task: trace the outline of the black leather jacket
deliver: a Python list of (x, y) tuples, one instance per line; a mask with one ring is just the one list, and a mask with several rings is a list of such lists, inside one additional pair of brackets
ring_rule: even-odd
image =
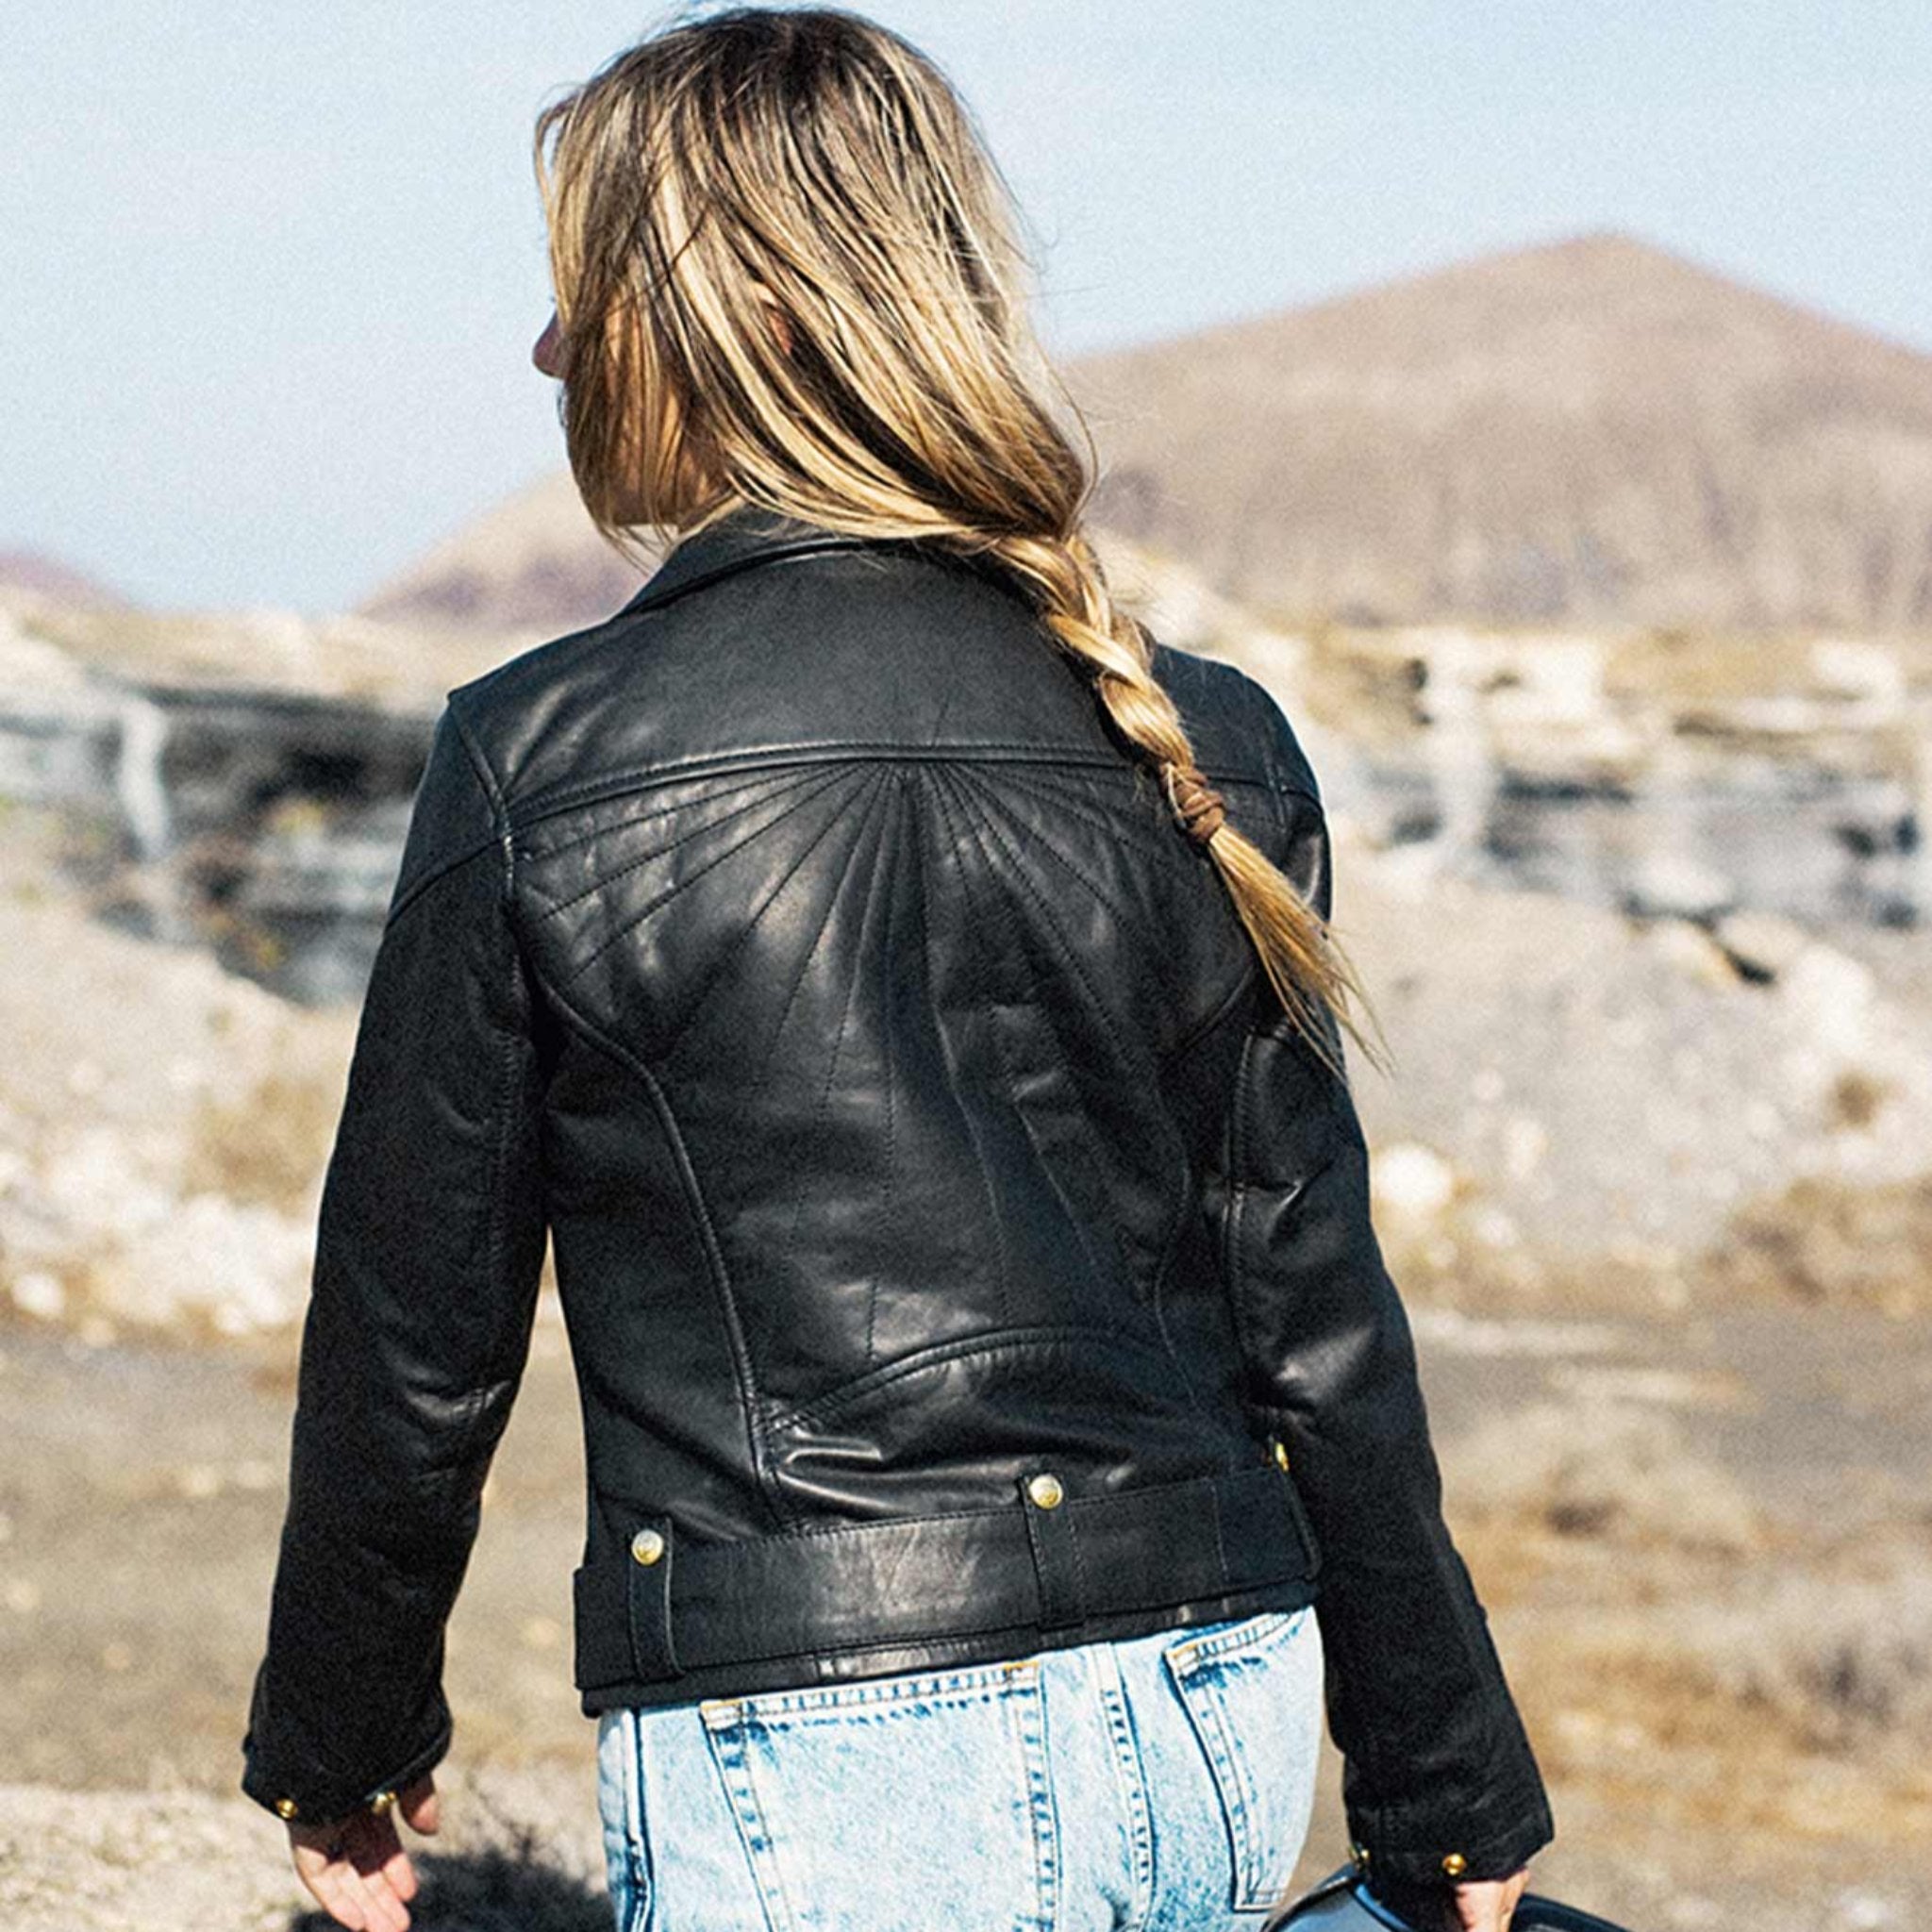
[[(480, 1487), (520, 1383), (547, 1232), (584, 1406), (591, 1495), (575, 1602), (575, 1672), (585, 1712), (1010, 1657), (1315, 1601), (1351, 1827), (1375, 1873), (1432, 1880), (1456, 1852), (1468, 1877), (1509, 1872), (1551, 1838), (1546, 1796), (1469, 1577), (1446, 1530), (1408, 1324), (1370, 1226), (1365, 1148), (1351, 1099), (1290, 1030), (1214, 869), (1008, 579), (922, 543), (863, 541), (745, 508), (681, 542), (623, 612), (453, 690), (438, 724), (364, 1007), (323, 1198), (292, 1439), (291, 1492), (242, 1788), (286, 1816), (331, 1819), (429, 1769), (449, 1744), (441, 1634), (477, 1528)], [(1328, 912), (1328, 847), (1315, 779), (1277, 704), (1237, 669), (1162, 646), (1156, 664), (1231, 816)]]

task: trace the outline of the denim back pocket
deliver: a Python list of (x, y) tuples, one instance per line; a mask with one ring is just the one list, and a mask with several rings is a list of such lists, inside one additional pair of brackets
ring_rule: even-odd
[(1050, 1932), (1057, 1884), (1057, 1840), (1046, 1768), (1042, 1699), (1038, 1664), (1025, 1662), (862, 1681), (843, 1686), (751, 1696), (701, 1706), (709, 1749), (733, 1813), (761, 1903), (774, 1932), (831, 1932), (854, 1924), (984, 1928), (991, 1932)]
[(1324, 1705), (1322, 1652), (1313, 1611), (1306, 1608), (1263, 1614), (1170, 1647), (1162, 1657), (1208, 1768), (1226, 1824), (1233, 1870), (1231, 1907), (1238, 1911), (1263, 1911), (1276, 1905), (1291, 1878), (1312, 1812)]

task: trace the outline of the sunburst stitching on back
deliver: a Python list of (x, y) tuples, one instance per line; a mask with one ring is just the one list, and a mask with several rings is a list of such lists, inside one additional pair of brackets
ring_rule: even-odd
[(1091, 792), (1069, 774), (1054, 774), (1050, 768), (1017, 765), (1001, 766), (1000, 782), (1017, 789), (1047, 796), (1057, 808), (1079, 818), (1113, 838), (1129, 837), (1151, 855), (1167, 855), (1167, 827), (1146, 818), (1124, 814), (1110, 816), (1095, 805)]
[[(961, 1101), (956, 1103), (974, 1152), (999, 1257), (996, 1289), (1000, 1322), (1003, 1326), (1011, 1323), (1011, 1256), (987, 1153), (974, 1130), (971, 1113)], [(931, 765), (922, 773), (945, 828), (947, 841), (960, 858), (960, 888), (970, 920), (978, 924), (977, 903), (965, 861), (964, 849), (954, 829), (951, 808), (945, 793), (944, 765)], [(933, 982), (931, 949), (933, 927), (927, 870), (923, 851), (920, 865), (925, 944), (923, 948), (929, 1007)], [(1005, 1059), (996, 1025), (992, 1024), (990, 989), (988, 1026), (996, 1052)]]
[[(715, 960), (692, 997), (682, 1008), (683, 1024), (687, 1026), (723, 982), (726, 968), (747, 941), (801, 865), (821, 841), (845, 814), (841, 811), (833, 814), (787, 870), (755, 913)], [(787, 999), (788, 1012), (811, 956), (808, 949)], [(867, 774), (863, 768), (847, 768), (842, 775), (863, 779)], [(768, 1055), (775, 1049), (775, 1034)]]
[[(816, 950), (816, 940), (812, 945), (802, 949), (776, 1022), (768, 1039), (754, 1084), (754, 1090), (761, 1091), (768, 1082), (769, 1071)], [(714, 972), (707, 977), (697, 1000), (684, 1008), (687, 1020), (699, 1009), (719, 984), (718, 973)], [(864, 822), (862, 818), (854, 827), (852, 843), (841, 864), (842, 870), (847, 867), (862, 835)], [(735, 942), (724, 957), (726, 961), (738, 951)]]
[[(884, 1064), (883, 1093), (886, 1122), (885, 1172), (885, 1214), (887, 1225), (895, 1225), (896, 1171), (896, 1114), (894, 1105), (895, 1071), (892, 1053), (892, 944), (898, 891), (899, 869), (897, 850), (892, 848), (887, 865), (888, 880), (883, 943), (878, 947), (881, 973), (880, 1038)], [(866, 1357), (869, 1364), (876, 1359), (876, 1321), (878, 1302), (878, 1278), (874, 1271), (868, 1286)], [(892, 801), (897, 820), (904, 820), (907, 785), (896, 767), (891, 774)]]
[[(1096, 1279), (1107, 1278), (1109, 1269), (1096, 1250), (1085, 1222), (1074, 1208), (1056, 1179), (1055, 1187), (1066, 1208), (1069, 1222), (1089, 1257), (1089, 1264)], [(1073, 1070), (1072, 1060), (1067, 1052), (1058, 1028), (1052, 1025), (1049, 1020), (1047, 1030), (1055, 1051), (1063, 1066), (1071, 1074)], [(977, 825), (973, 827), (973, 836), (989, 876), (999, 878), (999, 871), (987, 851), (985, 840), (981, 836)], [(1010, 917), (1015, 930), (1019, 930), (1020, 919), (1016, 894), (1010, 885), (1002, 880), (1001, 889), (1003, 898), (1012, 909)], [(989, 818), (983, 811), (978, 815), (986, 829), (1004, 849), (1004, 841), (998, 841), (997, 834)], [(955, 782), (963, 775), (955, 768), (948, 768), (947, 775), (949, 782)], [(1015, 1107), (1024, 1123), (1025, 1119), (1025, 1109), (1018, 1105), (1016, 1089)], [(1102, 1021), (1112, 1030), (1110, 1017), (1102, 1009)], [(962, 810), (970, 820), (973, 815), (966, 808), (966, 802), (962, 799)], [(1089, 1137), (1091, 1141), (1091, 1124), (1086, 1123), (1083, 1109), (1082, 1124), (1090, 1124)], [(1028, 1129), (1029, 1139), (1034, 1139), (1030, 1124)], [(1104, 1165), (1104, 1158), (1099, 1164)]]
[(1066, 872), (1082, 885), (1096, 902), (1123, 927), (1131, 923), (1120, 907), (1043, 831), (1033, 822), (1020, 820), (1009, 803), (999, 798), (998, 789), (978, 776), (961, 772), (970, 788), (981, 796), (983, 809), (1004, 809), (1010, 822), (1021, 825), (1028, 838), (1059, 862)]
[[(1108, 1006), (1082, 962), (1080, 953), (1052, 914), (1047, 897), (1026, 880), (1027, 867), (1023, 854), (1016, 852), (989, 815), (980, 813), (979, 822), (1009, 861), (1009, 874), (1034, 902), (1043, 926), (1053, 934), (1058, 952), (1085, 991), (1089, 1005), (1105, 1026), (1114, 1043), (1131, 1057), (1132, 1045), (1113, 1010)], [(1152, 1076), (1156, 1071), (1150, 1063), (1145, 1069)], [(988, 872), (997, 871), (989, 861)]]
[[(841, 897), (865, 834), (874, 823), (878, 796), (884, 788), (876, 774), (860, 814), (853, 841), (840, 867), (818, 928), (808, 950), (808, 958), (816, 957)], [(859, 975), (855, 973), (847, 991), (817, 1103), (812, 1115), (811, 1137), (815, 1137), (825, 1112), (837, 1077), (840, 1059), (858, 990)], [(866, 889), (865, 904), (859, 919), (860, 954), (863, 958), (863, 938), (876, 892), (880, 866), (874, 862)], [(802, 1191), (795, 1199), (790, 1232), (794, 1246), (806, 1199)], [(880, 840), (874, 840), (875, 860)]]
[[(602, 820), (587, 830), (547, 845), (526, 843), (523, 849), (531, 860), (545, 861), (618, 830), (626, 830), (660, 818), (675, 816), (716, 800), (762, 789), (763, 797), (778, 796), (809, 783), (821, 774), (821, 767), (809, 766), (802, 769), (787, 767), (754, 773), (757, 783), (724, 784), (673, 804), (639, 812), (628, 812)], [(742, 774), (732, 773), (712, 775), (727, 779)], [(702, 786), (705, 780), (690, 781)]]
[[(608, 950), (634, 928), (740, 850), (746, 848), (850, 774), (848, 767), (841, 766), (836, 775), (787, 808), (745, 838), (736, 841), (676, 884), (646, 903), (639, 911), (624, 921), (564, 975), (565, 985), (575, 979)], [(808, 845), (774, 889), (775, 893), (836, 822), (836, 814)], [(769, 896), (759, 910), (759, 918), (771, 902)]]
[(777, 788), (717, 816), (703, 822), (630, 859), (611, 872), (600, 874), (590, 885), (561, 900), (544, 903), (543, 917), (561, 912), (630, 874), (701, 836), (759, 808), (811, 781), (802, 779), (797, 786)]

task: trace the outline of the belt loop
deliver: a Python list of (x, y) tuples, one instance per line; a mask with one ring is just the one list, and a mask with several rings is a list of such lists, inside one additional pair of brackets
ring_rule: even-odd
[(631, 1539), (627, 1596), (629, 1630), (633, 1663), (640, 1682), (663, 1682), (682, 1674), (673, 1641), (671, 1591), (673, 1561), (672, 1524), (659, 1517), (638, 1526)]
[(1078, 1624), (1085, 1617), (1084, 1594), (1073, 1513), (1058, 1477), (1041, 1471), (1021, 1480), (1019, 1487), (1040, 1600), (1040, 1625), (1044, 1630)]

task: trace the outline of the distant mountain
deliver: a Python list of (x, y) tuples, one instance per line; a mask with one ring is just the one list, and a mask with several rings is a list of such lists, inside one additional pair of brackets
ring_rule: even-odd
[(129, 600), (75, 568), (42, 553), (23, 549), (0, 550), (0, 592), (15, 591), (50, 604), (126, 609)]
[[(1105, 465), (1095, 522), (1192, 568), (1214, 589), (1278, 620), (1330, 614), (1359, 622), (1498, 621), (1872, 628), (1932, 628), (1932, 359), (1620, 234), (1593, 234), (1474, 259), (1322, 303), (1069, 364), (1068, 383), (1092, 424)], [(589, 528), (567, 474), (557, 474), (457, 533), (364, 607), (374, 614), (562, 628), (607, 614), (638, 582)]]
[(473, 625), (480, 628), (509, 630), (533, 626), (560, 631), (595, 622), (622, 605), (636, 589), (641, 577), (595, 532), (581, 506), (572, 475), (567, 470), (553, 473), (458, 529), (360, 606), (360, 614), (391, 622)]
[(1875, 627), (1932, 625), (1932, 358), (1799, 308), (1625, 236), (1598, 234), (1474, 260), (1299, 309), (1084, 362), (1074, 375), (1108, 463), (1097, 513), (1124, 532), (1183, 556), (1223, 591), (1275, 615), (1325, 610), (1393, 622), (1453, 618)]

